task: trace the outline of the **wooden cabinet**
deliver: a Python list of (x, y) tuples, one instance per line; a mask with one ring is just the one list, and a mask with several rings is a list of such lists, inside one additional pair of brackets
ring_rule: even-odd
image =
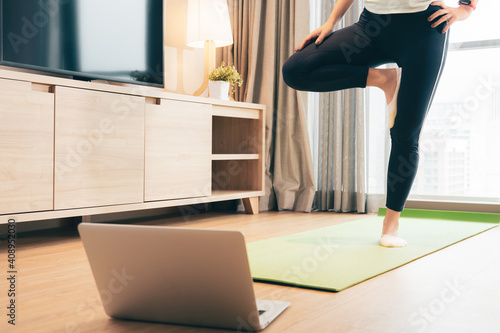
[(64, 209), (135, 203), (143, 202), (144, 156), (144, 118), (145, 98), (127, 95), (63, 87), (55, 87), (55, 178), (54, 209)]
[(0, 224), (5, 223), (11, 218), (18, 222), (121, 212), (241, 199), (249, 213), (258, 213), (258, 197), (264, 194), (264, 106), (166, 93), (162, 89), (138, 86), (118, 86), (100, 83), (84, 82), (33, 74), (0, 70)]
[(163, 99), (159, 99), (157, 104), (146, 104), (145, 161), (145, 201), (149, 201), (209, 196), (211, 195), (211, 137), (212, 133), (211, 112), (211, 105)]
[(48, 86), (34, 86), (29, 82), (0, 79), (0, 214), (53, 210), (53, 154), (54, 132), (54, 95), (49, 90)]

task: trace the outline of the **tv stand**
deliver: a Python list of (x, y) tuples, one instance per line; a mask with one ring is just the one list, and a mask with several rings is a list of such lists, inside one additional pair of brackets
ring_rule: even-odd
[(264, 194), (264, 131), (265, 107), (261, 105), (220, 100), (168, 93), (159, 88), (140, 86), (123, 86), (74, 80), (6, 70), (0, 70), (0, 165), (0, 224), (12, 219), (18, 222), (132, 211), (241, 199), (248, 213), (258, 214), (258, 198)]

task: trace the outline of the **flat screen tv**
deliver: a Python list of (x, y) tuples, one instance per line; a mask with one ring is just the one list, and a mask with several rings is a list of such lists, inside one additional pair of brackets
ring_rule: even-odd
[(0, 38), (0, 64), (17, 67), (68, 75), (76, 79), (91, 80), (95, 79), (158, 86), (163, 87), (163, 0), (0, 0)]

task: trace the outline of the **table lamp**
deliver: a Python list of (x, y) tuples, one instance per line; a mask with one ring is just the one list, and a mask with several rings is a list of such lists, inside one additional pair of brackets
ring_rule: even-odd
[(216, 55), (215, 48), (226, 46), (233, 44), (232, 34), (228, 9), (227, 0), (188, 0), (187, 34), (186, 41), (188, 46), (198, 48), (204, 48), (204, 80), (202, 86), (193, 95), (198, 96), (208, 87), (208, 75), (215, 67)]

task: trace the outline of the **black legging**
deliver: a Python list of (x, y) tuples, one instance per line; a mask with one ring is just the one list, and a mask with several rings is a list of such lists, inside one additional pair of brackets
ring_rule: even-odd
[(397, 104), (397, 114), (394, 125), (390, 131), (392, 145), (388, 170), (387, 197), (386, 207), (396, 211), (402, 211), (414, 180), (418, 165), (418, 142), (422, 126), (433, 97), (445, 60), (448, 42), (448, 33), (442, 34), (443, 24), (433, 29), (427, 19), (434, 12), (441, 8), (437, 6), (430, 6), (427, 10), (415, 13), (380, 15), (364, 10), (358, 22), (348, 27), (336, 31), (328, 37), (319, 45), (311, 44), (291, 56), (283, 65), (283, 78), (290, 87), (298, 90), (322, 92), (358, 87), (365, 88), (369, 68), (388, 63), (396, 63), (403, 69)]

